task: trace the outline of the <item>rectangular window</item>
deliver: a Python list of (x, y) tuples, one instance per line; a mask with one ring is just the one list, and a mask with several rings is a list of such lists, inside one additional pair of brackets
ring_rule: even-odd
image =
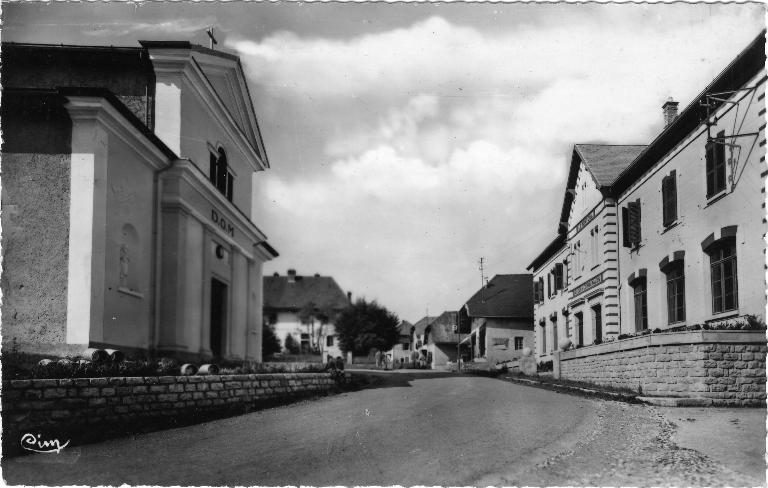
[(635, 281), (633, 285), (635, 322), (635, 330), (640, 331), (648, 328), (647, 315), (647, 286), (645, 278), (640, 278)]
[(576, 335), (577, 333), (576, 342), (578, 346), (583, 346), (583, 313), (575, 313), (576, 325)]
[(309, 334), (302, 333), (301, 336), (301, 349), (302, 353), (306, 353), (310, 351), (310, 341)]
[(330, 335), (326, 337), (326, 346), (328, 347), (332, 347), (334, 344), (334, 337), (331, 335)]
[(726, 172), (724, 131), (720, 131), (715, 139), (707, 142), (706, 149), (706, 166), (707, 196), (708, 198), (726, 189)]
[(546, 322), (542, 320), (540, 324), (542, 341), (541, 339), (541, 355), (545, 355), (547, 353), (546, 344), (546, 333), (547, 335), (546, 326)]
[(593, 315), (594, 335), (595, 341), (602, 341), (602, 316), (601, 305), (597, 305), (592, 307)]
[(737, 284), (737, 263), (735, 243), (735, 239), (726, 239), (725, 241), (708, 251), (710, 258), (711, 274), (712, 296), (712, 307), (713, 313), (720, 313), (738, 308)]
[(591, 253), (592, 251), (591, 260), (591, 266), (593, 267), (599, 263), (599, 229), (596, 225), (591, 231)]
[(676, 183), (676, 172), (673, 170), (670, 174), (662, 179), (662, 193), (663, 215), (663, 224), (665, 228), (677, 220), (677, 206)]
[(628, 202), (626, 207), (622, 207), (622, 222), (623, 244), (624, 247), (637, 247), (641, 241), (641, 205), (639, 199), (633, 202)]
[(563, 288), (563, 263), (557, 263), (554, 269), (555, 291), (562, 290)]
[(685, 302), (683, 261), (678, 261), (666, 271), (667, 288), (668, 324), (685, 321)]
[(540, 283), (538, 279), (533, 283), (534, 287), (534, 303), (538, 304), (538, 303), (542, 301), (540, 286)]
[(523, 337), (515, 337), (514, 340), (514, 348), (515, 350), (519, 350), (523, 349)]
[(539, 277), (539, 288), (540, 300), (543, 304), (544, 300), (544, 282), (543, 277)]
[(550, 347), (550, 352), (552, 352), (557, 349), (558, 339), (558, 329), (557, 318), (555, 315), (555, 317), (552, 321), (553, 335), (553, 339), (552, 343)]

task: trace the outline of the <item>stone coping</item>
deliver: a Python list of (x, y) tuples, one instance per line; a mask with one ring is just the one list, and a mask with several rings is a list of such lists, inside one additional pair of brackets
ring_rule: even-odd
[(697, 330), (695, 331), (687, 331), (652, 333), (647, 335), (618, 340), (596, 345), (592, 345), (560, 352), (560, 360), (562, 361), (654, 346), (671, 345), (681, 345), (715, 343), (766, 344), (766, 330), (716, 330)]
[(98, 386), (128, 384), (156, 384), (216, 382), (258, 380), (274, 380), (281, 379), (286, 380), (319, 377), (327, 377), (330, 373), (320, 372), (313, 373), (276, 373), (254, 374), (214, 375), (168, 376), (126, 377), (69, 378), (55, 379), (27, 379), (3, 381), (3, 385), (9, 385), (16, 388), (60, 386)]

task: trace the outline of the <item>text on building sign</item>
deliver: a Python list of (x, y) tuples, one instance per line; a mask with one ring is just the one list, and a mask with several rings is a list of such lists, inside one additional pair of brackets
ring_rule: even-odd
[(593, 210), (578, 222), (574, 228), (574, 234), (579, 232), (594, 219), (596, 212), (595, 208)]
[(602, 283), (603, 279), (603, 273), (601, 273), (591, 278), (580, 285), (573, 289), (572, 294), (572, 298), (579, 295), (584, 292)]
[(216, 225), (225, 232), (234, 238), (234, 226), (223, 217), (219, 215), (215, 209), (211, 209), (211, 218), (214, 224)]

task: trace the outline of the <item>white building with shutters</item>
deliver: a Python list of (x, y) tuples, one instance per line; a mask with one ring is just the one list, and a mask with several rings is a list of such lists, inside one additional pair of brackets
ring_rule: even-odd
[(619, 247), (621, 334), (632, 334), (647, 329), (665, 329), (694, 325), (705, 325), (724, 321), (745, 322), (750, 315), (765, 321), (765, 178), (768, 173), (765, 162), (765, 95), (764, 40), (761, 35), (676, 117), (677, 103), (669, 101), (663, 107), (667, 124), (663, 131), (618, 179), (613, 188), (622, 217), (621, 242)]

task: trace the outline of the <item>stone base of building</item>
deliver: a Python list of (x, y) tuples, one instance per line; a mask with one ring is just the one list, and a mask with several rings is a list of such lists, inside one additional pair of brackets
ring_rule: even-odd
[(554, 355), (553, 369), (561, 378), (632, 390), (646, 397), (700, 399), (702, 404), (717, 406), (761, 406), (766, 404), (766, 331), (709, 331), (708, 330), (653, 334), (565, 351)]

